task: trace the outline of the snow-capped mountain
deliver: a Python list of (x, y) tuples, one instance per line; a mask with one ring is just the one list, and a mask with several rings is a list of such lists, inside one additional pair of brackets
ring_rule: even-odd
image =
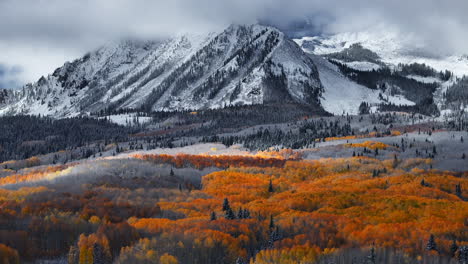
[[(431, 104), (436, 106), (440, 112), (463, 109), (468, 112), (467, 102), (463, 99), (454, 104), (452, 99), (447, 98), (447, 94), (457, 94), (459, 98), (465, 98), (468, 91), (460, 91), (465, 85), (459, 83), (467, 81), (462, 77), (468, 74), (468, 60), (466, 55), (456, 54), (430, 50), (411, 36), (404, 35), (395, 30), (377, 27), (377, 29), (359, 32), (351, 32), (332, 35), (326, 35), (303, 37), (294, 40), (305, 52), (318, 57), (324, 57), (331, 61), (341, 64), (350, 69), (347, 73), (348, 79), (353, 79), (353, 84), (347, 85), (349, 91), (356, 89), (355, 82), (363, 84), (363, 76), (367, 79), (378, 79), (376, 89), (389, 95), (387, 103), (410, 106), (418, 104), (420, 109), (426, 107), (431, 108)], [(333, 110), (327, 104), (331, 97), (336, 97), (331, 91), (344, 90), (344, 88), (334, 87), (329, 87), (329, 85), (339, 86), (340, 81), (334, 81), (332, 85), (326, 83), (326, 74), (318, 64), (322, 82), (325, 90), (322, 103), (327, 111), (336, 112), (342, 108), (347, 109), (343, 106)], [(341, 98), (340, 104), (345, 105), (352, 109), (356, 109), (357, 101), (351, 96), (345, 96)], [(350, 94), (365, 94), (368, 98), (363, 101), (376, 103), (375, 95), (361, 88)], [(426, 86), (421, 89), (414, 89), (418, 86)], [(375, 84), (371, 82), (364, 86), (372, 88), (369, 84)], [(383, 75), (388, 68), (391, 72)], [(391, 94), (398, 96), (392, 98)]]
[[(291, 40), (284, 33), (273, 27), (257, 25), (232, 25), (223, 31), (200, 35), (186, 34), (159, 41), (124, 41), (107, 45), (72, 62), (68, 62), (48, 76), (19, 90), (0, 91), (0, 115), (15, 114), (38, 114), (56, 117), (87, 115), (105, 110), (111, 114), (113, 110), (128, 109), (147, 111), (167, 111), (213, 109), (234, 105), (246, 105), (290, 102), (321, 108), (333, 114), (358, 114), (363, 101), (371, 107), (371, 111), (404, 110), (435, 114), (447, 107), (445, 96), (461, 75), (468, 70), (468, 63), (466, 59), (454, 55), (437, 57), (421, 52), (410, 41), (391, 32), (380, 33), (370, 32), (344, 33), (328, 36), (314, 36)], [(462, 85), (458, 85), (457, 91), (449, 95), (456, 98)], [(456, 108), (463, 108), (463, 102), (456, 102)], [(411, 63), (425, 63), (421, 65), (405, 65)], [(454, 73), (441, 72), (447, 69)]]
[(42, 78), (36, 83), (25, 86), (22, 90), (15, 92), (8, 104), (0, 108), (0, 113), (7, 114), (23, 113), (48, 115), (58, 117), (80, 115), (107, 109), (137, 109), (165, 111), (192, 109), (219, 108), (230, 105), (259, 104), (271, 102), (293, 102), (317, 106), (323, 89), (314, 62), (293, 41), (286, 38), (282, 32), (270, 27), (255, 25), (233, 25), (222, 32), (203, 35), (182, 35), (163, 41), (144, 42), (126, 41), (104, 47), (58, 69), (53, 74)]
[(427, 65), (438, 71), (442, 71), (449, 70), (459, 77), (468, 74), (468, 56), (461, 54), (455, 54), (446, 52), (434, 51), (426, 47), (426, 45), (413, 37), (414, 36), (405, 35), (394, 29), (383, 27), (377, 27), (368, 31), (352, 32), (348, 32), (331, 35), (327, 35), (304, 37), (295, 40), (306, 52), (320, 55), (324, 55), (341, 52), (357, 44), (373, 52), (379, 56), (379, 60), (385, 64), (392, 65), (418, 63)]

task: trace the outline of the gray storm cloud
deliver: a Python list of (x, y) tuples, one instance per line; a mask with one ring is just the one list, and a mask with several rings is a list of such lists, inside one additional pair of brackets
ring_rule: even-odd
[(428, 49), (446, 52), (467, 53), (468, 27), (468, 0), (450, 0), (446, 1), (432, 0), (395, 0), (391, 1), (373, 0), (193, 0), (0, 0), (0, 62), (9, 65), (20, 65), (25, 69), (21, 77), (25, 81), (33, 81), (59, 66), (66, 60), (70, 60), (109, 41), (122, 38), (159, 38), (186, 31), (204, 32), (221, 29), (231, 23), (254, 23), (258, 21), (265, 21), (282, 28), (289, 29), (298, 22), (308, 21), (308, 24), (302, 24), (301, 30), (324, 33), (335, 33), (366, 30), (377, 24), (396, 28), (403, 34), (416, 35)]

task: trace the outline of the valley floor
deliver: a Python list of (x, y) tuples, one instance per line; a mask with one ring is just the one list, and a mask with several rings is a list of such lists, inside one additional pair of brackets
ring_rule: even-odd
[[(100, 143), (86, 144), (81, 147), (1, 164), (0, 181), (0, 254), (11, 261), (38, 263), (340, 263), (349, 263), (352, 258), (358, 263), (455, 263), (465, 260), (468, 250), (468, 234), (466, 230), (468, 215), (468, 164), (465, 155), (468, 150), (468, 132), (451, 129), (442, 123), (427, 119), (416, 120), (404, 115), (389, 115), (390, 122), (372, 116), (312, 118), (288, 123), (252, 126), (222, 133), (208, 140), (206, 136), (186, 135), (174, 139), (171, 147), (150, 147), (155, 143), (143, 138), (104, 145)], [(346, 131), (347, 123), (354, 132), (350, 135), (315, 137), (323, 131)], [(275, 141), (276, 136), (283, 142), (293, 138), (301, 143), (297, 149), (284, 148)], [(248, 138), (264, 150), (253, 150), (235, 142)], [(86, 148), (100, 150), (84, 158), (80, 156)]]

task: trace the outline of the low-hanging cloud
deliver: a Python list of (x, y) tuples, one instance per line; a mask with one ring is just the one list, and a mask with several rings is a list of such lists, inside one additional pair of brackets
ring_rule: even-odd
[(166, 37), (179, 32), (201, 32), (219, 30), (231, 23), (254, 23), (264, 21), (286, 29), (298, 22), (309, 21), (300, 28), (313, 33), (334, 33), (366, 30), (376, 25), (382, 25), (399, 30), (402, 35), (414, 35), (429, 49), (446, 52), (468, 53), (467, 40), (468, 17), (465, 13), (468, 8), (468, 0), (451, 0), (447, 1), (433, 0), (396, 0), (392, 1), (374, 0), (225, 0), (0, 0), (0, 62), (12, 65), (21, 65), (25, 70), (23, 77), (26, 81), (32, 81), (58, 67), (66, 60), (70, 60), (108, 41), (123, 38), (155, 38)]
[(21, 78), (20, 76), (22, 72), (22, 70), (19, 66), (15, 66), (11, 67), (6, 65), (0, 64), (0, 89), (14, 89), (20, 87), (21, 83)]

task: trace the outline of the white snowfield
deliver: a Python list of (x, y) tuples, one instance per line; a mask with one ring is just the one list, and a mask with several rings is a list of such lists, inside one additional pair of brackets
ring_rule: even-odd
[[(341, 74), (337, 66), (329, 62), (325, 59), (316, 55), (311, 55), (318, 69), (321, 81), (325, 89), (321, 103), (325, 110), (336, 115), (347, 114), (354, 115), (359, 113), (359, 106), (362, 102), (366, 102), (370, 104), (378, 104), (384, 102), (379, 97), (379, 90), (374, 90), (358, 84), (350, 80)], [(387, 100), (397, 105), (414, 105), (414, 103), (406, 99), (402, 96), (390, 96), (384, 95), (383, 97)]]
[[(381, 26), (366, 31), (341, 33), (335, 35), (325, 36), (304, 37), (300, 39), (293, 40), (306, 51), (318, 55), (323, 55), (342, 51), (354, 44), (359, 43), (365, 48), (374, 52), (380, 56), (382, 62), (392, 65), (418, 63), (427, 65), (439, 71), (449, 70), (458, 76), (468, 75), (468, 57), (461, 54), (436, 55), (425, 52), (425, 47), (412, 36), (400, 34), (397, 30)], [(347, 65), (354, 68), (352, 63)], [(363, 66), (358, 63), (358, 67)]]

